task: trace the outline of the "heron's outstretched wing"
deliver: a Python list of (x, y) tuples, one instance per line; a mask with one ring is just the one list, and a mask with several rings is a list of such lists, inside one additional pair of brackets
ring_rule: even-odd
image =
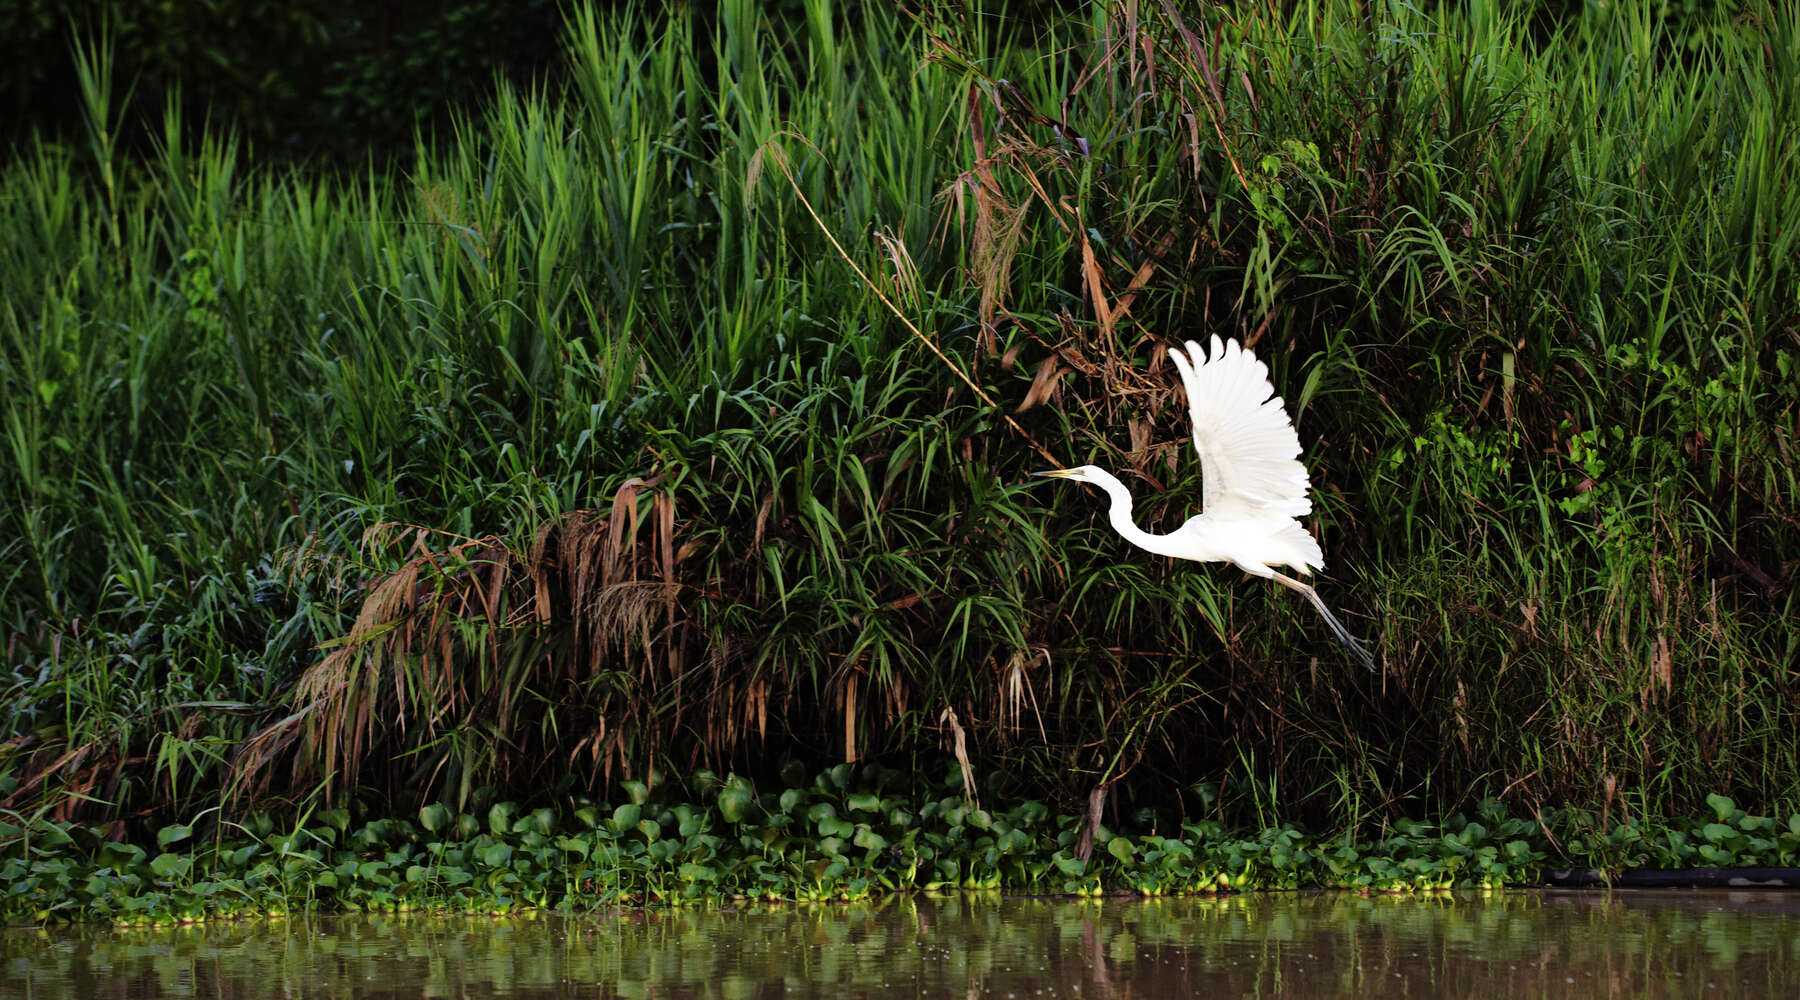
[(1215, 334), (1210, 357), (1196, 342), (1186, 342), (1187, 355), (1172, 347), (1169, 353), (1182, 377), (1188, 399), (1194, 440), (1202, 462), (1204, 514), (1221, 521), (1269, 513), (1297, 517), (1311, 512), (1306, 469), (1299, 460), (1301, 449), (1297, 434), (1268, 378), (1268, 368), (1235, 340), (1224, 342)]

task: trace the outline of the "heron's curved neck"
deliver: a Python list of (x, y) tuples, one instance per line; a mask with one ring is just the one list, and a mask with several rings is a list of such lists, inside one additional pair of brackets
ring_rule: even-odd
[(1145, 532), (1136, 525), (1132, 519), (1133, 499), (1124, 484), (1109, 474), (1103, 473), (1094, 480), (1110, 497), (1109, 519), (1112, 525), (1125, 540), (1137, 546), (1159, 552), (1159, 543), (1165, 536)]

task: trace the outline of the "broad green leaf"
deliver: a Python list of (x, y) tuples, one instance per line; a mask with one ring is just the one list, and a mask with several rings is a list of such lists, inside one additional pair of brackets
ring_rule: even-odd
[(589, 854), (592, 844), (585, 838), (568, 838), (559, 838), (556, 845), (563, 851), (575, 854), (585, 859)]
[(880, 797), (872, 793), (852, 793), (847, 800), (848, 808), (853, 811), (876, 812), (880, 810)]
[(753, 796), (747, 789), (735, 787), (728, 783), (719, 792), (717, 803), (721, 818), (728, 822), (736, 824), (744, 821), (754, 800)]
[(852, 842), (858, 847), (868, 850), (881, 850), (887, 848), (887, 840), (865, 825), (855, 828)]
[(1736, 810), (1735, 802), (1730, 798), (1714, 792), (1706, 797), (1707, 804), (1714, 810), (1717, 820), (1722, 823), (1729, 820)]
[(526, 829), (541, 836), (548, 836), (555, 830), (557, 817), (555, 811), (549, 808), (538, 808), (525, 818)]
[(420, 826), (428, 832), (436, 833), (444, 830), (449, 826), (453, 818), (448, 808), (440, 803), (433, 803), (422, 808), (419, 812), (418, 818)]

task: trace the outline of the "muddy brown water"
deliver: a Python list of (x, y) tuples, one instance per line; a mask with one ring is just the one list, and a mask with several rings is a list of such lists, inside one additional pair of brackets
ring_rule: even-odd
[(1345, 893), (1279, 893), (1210, 898), (1072, 900), (986, 897), (896, 897), (863, 904), (580, 915), (533, 914), (503, 918), (366, 916), (143, 929), (63, 928), (0, 930), (0, 998), (224, 997), (229, 998), (691, 998), (887, 997), (1027, 998), (1610, 996), (1800, 997), (1800, 894), (1744, 892), (1510, 892), (1375, 898)]

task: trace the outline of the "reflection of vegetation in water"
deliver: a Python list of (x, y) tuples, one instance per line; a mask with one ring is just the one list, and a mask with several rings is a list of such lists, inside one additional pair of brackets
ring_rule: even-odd
[(580, 919), (547, 914), (496, 918), (374, 917), (92, 933), (8, 932), (0, 939), (13, 984), (65, 984), (83, 995), (105, 995), (124, 981), (174, 996), (195, 982), (235, 984), (243, 995), (354, 996), (402, 984), (427, 996), (569, 993), (602, 985), (608, 995), (748, 997), (778, 985), (790, 996), (980, 991), (1134, 990), (1138, 996), (1192, 991), (1391, 995), (1402, 980), (1444, 996), (1496, 989), (1512, 995), (1561, 992), (1571, 979), (1588, 994), (1638, 990), (1705, 976), (1790, 994), (1800, 983), (1800, 908), (1757, 913), (1754, 895), (1664, 894), (1639, 904), (1626, 895), (1507, 893), (1481, 897), (1377, 897), (1332, 893), (1147, 900), (1074, 902), (981, 896), (889, 898), (881, 902), (709, 911), (659, 911)]

